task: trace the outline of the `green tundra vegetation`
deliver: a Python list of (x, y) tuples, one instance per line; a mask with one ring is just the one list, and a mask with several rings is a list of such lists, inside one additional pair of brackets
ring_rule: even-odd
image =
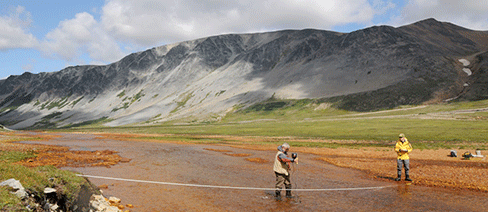
[[(238, 109), (217, 120), (195, 121), (194, 116), (184, 120), (177, 120), (149, 126), (134, 124), (129, 126), (111, 127), (106, 127), (101, 123), (80, 126), (68, 129), (70, 131), (108, 132), (154, 134), (170, 134), (183, 137), (187, 135), (220, 135), (290, 137), (299, 138), (314, 138), (339, 141), (356, 141), (357, 145), (382, 145), (397, 139), (398, 133), (405, 133), (410, 140), (416, 143), (417, 148), (463, 148), (474, 147), (483, 149), (487, 148), (488, 116), (488, 100), (412, 106), (402, 106), (394, 109), (369, 112), (358, 112), (341, 110), (334, 107), (334, 103), (321, 102), (317, 100), (285, 100), (271, 99), (265, 102), (253, 105), (244, 109)], [(309, 144), (300, 144), (310, 146), (323, 146), (323, 143), (314, 142)]]

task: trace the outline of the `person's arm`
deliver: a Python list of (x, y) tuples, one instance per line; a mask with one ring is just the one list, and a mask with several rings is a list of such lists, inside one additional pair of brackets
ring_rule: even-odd
[(281, 154), (279, 154), (279, 160), (283, 162), (294, 162), (295, 159), (289, 157), (283, 153)]
[(394, 148), (395, 152), (399, 153), (401, 151), (400, 148), (400, 144), (399, 146), (398, 141), (395, 146), (395, 150)]
[(409, 154), (413, 149), (410, 143), (408, 143), (407, 149), (406, 149)]

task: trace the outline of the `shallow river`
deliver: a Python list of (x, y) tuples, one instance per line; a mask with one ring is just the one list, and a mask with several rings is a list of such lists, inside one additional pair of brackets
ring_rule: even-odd
[[(316, 155), (299, 153), (299, 164), (295, 164), (292, 174), (292, 183), (295, 189), (331, 189), (319, 191), (294, 191), (292, 199), (275, 200), (271, 191), (222, 188), (195, 187), (91, 178), (89, 178), (96, 186), (108, 185), (108, 189), (102, 189), (106, 197), (114, 196), (120, 198), (123, 204), (129, 203), (136, 206), (130, 211), (486, 211), (488, 207), (488, 194), (482, 192), (464, 191), (408, 185), (404, 182), (398, 183), (373, 180), (362, 172), (338, 167), (315, 160)], [(46, 141), (28, 142), (67, 146), (74, 150), (111, 150), (118, 151), (120, 156), (132, 159), (129, 163), (121, 163), (110, 168), (102, 167), (64, 168), (89, 175), (158, 182), (166, 182), (187, 184), (261, 188), (270, 188), (274, 186), (275, 177), (272, 168), (275, 151), (261, 151), (209, 145), (189, 145), (147, 142), (122, 141), (105, 139), (97, 139), (95, 135), (79, 134), (61, 134), (62, 137)], [(251, 154), (246, 157), (229, 156), (221, 152), (206, 150), (204, 148), (227, 150), (234, 154)], [(247, 162), (246, 158), (258, 158), (267, 159), (266, 163)], [(358, 190), (358, 189), (358, 188), (380, 187), (379, 188)]]

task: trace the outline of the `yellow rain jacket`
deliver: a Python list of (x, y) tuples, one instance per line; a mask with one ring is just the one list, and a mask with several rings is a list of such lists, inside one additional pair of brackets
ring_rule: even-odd
[[(406, 160), (410, 159), (409, 158), (408, 153), (410, 153), (413, 149), (411, 145), (407, 139), (408, 138), (405, 138), (405, 142), (401, 142), (400, 138), (397, 142), (395, 146), (395, 150), (397, 153), (397, 159)], [(401, 149), (406, 150), (408, 151), (406, 152), (400, 151)]]

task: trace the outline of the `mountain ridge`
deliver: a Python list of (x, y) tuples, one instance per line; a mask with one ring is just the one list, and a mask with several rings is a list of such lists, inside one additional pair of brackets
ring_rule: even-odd
[[(310, 98), (333, 102), (339, 108), (361, 111), (384, 109), (403, 105), (442, 101), (454, 97), (461, 100), (484, 99), (487, 84), (482, 82), (485, 78), (488, 32), (470, 30), (447, 22), (440, 22), (434, 19), (428, 19), (400, 27), (375, 26), (349, 33), (343, 33), (313, 29), (293, 30), (283, 30), (265, 33), (231, 34), (220, 35), (156, 47), (143, 51), (130, 54), (118, 61), (107, 65), (97, 66), (92, 65), (68, 67), (57, 72), (35, 74), (27, 73), (0, 80), (0, 124), (16, 129), (35, 127), (61, 127), (106, 118), (112, 120), (107, 125), (114, 126), (135, 123), (156, 123), (183, 118), (202, 119), (219, 119), (227, 113), (271, 98), (296, 99)], [(464, 57), (473, 62), (468, 67), (464, 67), (458, 60)], [(473, 75), (467, 77), (462, 68), (472, 68)]]

